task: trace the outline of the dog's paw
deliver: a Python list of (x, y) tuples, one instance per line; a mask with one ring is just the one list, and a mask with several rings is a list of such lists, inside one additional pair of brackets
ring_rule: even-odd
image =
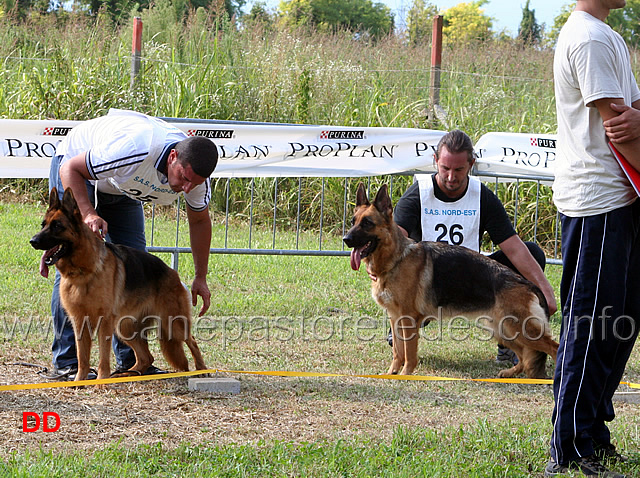
[(513, 378), (515, 375), (515, 370), (516, 366), (511, 368), (502, 370), (498, 373), (498, 377), (501, 378)]

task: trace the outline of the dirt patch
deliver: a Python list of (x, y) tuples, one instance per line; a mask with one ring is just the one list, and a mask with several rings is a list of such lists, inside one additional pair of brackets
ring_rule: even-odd
[[(0, 392), (0, 445), (3, 454), (31, 449), (58, 450), (99, 450), (116, 443), (120, 448), (161, 443), (163, 447), (173, 448), (186, 443), (194, 445), (220, 445), (280, 441), (300, 443), (363, 437), (378, 440), (390, 440), (398, 427), (439, 429), (472, 425), (484, 420), (505, 424), (505, 428), (529, 422), (550, 420), (553, 404), (551, 386), (448, 381), (418, 382), (358, 378), (351, 376), (318, 378), (266, 376), (237, 373), (220, 375), (241, 380), (241, 393), (230, 396), (188, 391), (187, 377), (111, 385), (106, 388), (56, 388)], [(45, 382), (32, 368), (12, 365), (14, 361), (47, 363), (46, 350), (5, 342), (0, 366), (0, 385)], [(23, 412), (43, 413), (47, 411), (59, 413), (61, 426), (56, 433), (23, 433)], [(640, 422), (635, 404), (616, 404), (617, 419), (614, 426), (638, 426)]]
[[(46, 449), (79, 449), (96, 450), (116, 442), (123, 446), (160, 443), (169, 448), (187, 442), (193, 444), (221, 444), (279, 440), (299, 443), (362, 436), (389, 440), (398, 426), (437, 428), (473, 422), (481, 418), (500, 419), (505, 416), (549, 414), (551, 401), (537, 393), (504, 402), (501, 411), (477, 401), (479, 389), (467, 394), (453, 393), (437, 383), (424, 384), (402, 383), (348, 377), (330, 378), (293, 378), (232, 375), (241, 381), (241, 394), (233, 396), (217, 395), (188, 391), (186, 378), (119, 384), (102, 390), (91, 387), (80, 389), (62, 388), (4, 392), (0, 393), (0, 423), (4, 423), (2, 440), (5, 452), (22, 450), (36, 447)], [(41, 413), (49, 410), (60, 414), (61, 429), (54, 433), (24, 433), (22, 429), (22, 414), (26, 411)], [(33, 372), (9, 365), (0, 365), (1, 382), (23, 383), (26, 375), (33, 382), (40, 381)], [(489, 396), (494, 396), (496, 391), (489, 390)], [(482, 385), (469, 385), (474, 390)]]

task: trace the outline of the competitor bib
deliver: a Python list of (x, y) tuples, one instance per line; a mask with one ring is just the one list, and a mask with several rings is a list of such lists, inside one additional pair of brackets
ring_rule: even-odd
[(480, 224), (480, 197), (481, 185), (480, 181), (473, 177), (469, 177), (469, 183), (466, 194), (455, 202), (444, 202), (435, 197), (432, 175), (428, 174), (416, 175), (419, 185), (421, 208), (422, 241), (446, 242), (453, 245), (460, 245), (479, 252), (480, 240), (479, 234)]

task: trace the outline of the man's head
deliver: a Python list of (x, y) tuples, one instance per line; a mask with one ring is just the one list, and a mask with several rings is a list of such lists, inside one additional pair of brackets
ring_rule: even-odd
[(601, 20), (605, 21), (611, 10), (623, 8), (626, 6), (626, 0), (578, 0), (576, 3), (576, 10), (580, 11), (584, 11)]
[(467, 134), (459, 130), (453, 130), (442, 137), (437, 146), (434, 156), (436, 163), (437, 170), (436, 179), (439, 187), (448, 197), (457, 198), (463, 195), (466, 189), (468, 182), (468, 175), (476, 159), (472, 142)]
[(203, 183), (211, 174), (214, 170), (217, 164), (218, 158), (218, 152), (214, 143), (205, 137), (195, 136), (183, 140), (176, 144), (175, 148), (171, 150), (168, 158), (167, 167), (167, 175), (171, 189), (177, 192), (183, 191), (187, 193), (196, 186)]

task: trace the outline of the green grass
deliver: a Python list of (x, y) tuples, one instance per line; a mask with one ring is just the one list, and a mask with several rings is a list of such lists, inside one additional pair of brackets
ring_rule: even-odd
[[(483, 478), (505, 476), (527, 476), (545, 460), (543, 450), (545, 446), (544, 431), (520, 424), (504, 424), (499, 426), (483, 421), (468, 430), (453, 427), (443, 431), (397, 428), (389, 442), (378, 442), (365, 439), (295, 444), (278, 442), (218, 447), (184, 445), (170, 451), (162, 446), (142, 446), (132, 450), (125, 450), (116, 444), (105, 450), (96, 452), (91, 458), (72, 453), (62, 457), (45, 452), (28, 453), (22, 456), (15, 454), (6, 459), (5, 471), (15, 476), (114, 476), (116, 471), (127, 476), (195, 476), (245, 477), (268, 476), (302, 476), (405, 477), (424, 476), (443, 477), (466, 476)], [(39, 465), (36, 471), (33, 466), (36, 461)]]
[[(243, 390), (240, 396), (223, 400), (189, 394), (183, 384), (133, 385), (127, 391), (65, 393), (58, 395), (45, 391), (31, 393), (1, 392), (0, 397), (12, 404), (3, 420), (17, 420), (22, 410), (37, 408), (59, 410), (72, 438), (64, 435), (51, 441), (14, 431), (27, 445), (18, 449), (0, 438), (0, 476), (323, 476), (368, 476), (515, 477), (540, 476), (547, 457), (552, 400), (550, 387), (459, 382), (403, 382), (350, 378), (276, 378), (238, 374)], [(206, 317), (196, 321), (194, 332), (209, 366), (229, 370), (282, 370), (374, 375), (386, 371), (391, 351), (384, 341), (388, 327), (383, 314), (370, 297), (367, 273), (351, 271), (347, 258), (216, 255), (210, 259), (209, 283), (213, 294), (212, 306)], [(40, 254), (29, 246), (28, 239), (37, 231), (44, 205), (0, 203), (0, 314), (5, 321), (0, 332), (0, 364), (18, 359), (47, 365), (50, 336), (44, 335), (52, 279), (41, 278), (36, 271)], [(220, 414), (268, 416), (267, 425), (287, 411), (295, 424), (267, 432), (260, 424), (239, 423), (231, 428), (233, 437), (222, 441), (215, 425), (201, 424), (198, 431), (175, 437), (176, 426), (146, 425), (143, 434), (157, 438), (123, 443), (116, 438), (98, 443), (103, 429), (123, 411), (100, 404), (110, 400), (126, 400), (132, 417), (141, 413), (132, 402), (137, 395), (148, 393), (149, 403), (178, 399), (191, 410), (188, 420)], [(494, 363), (495, 346), (470, 329), (470, 339), (460, 340), (461, 329), (441, 329), (434, 324), (424, 329), (417, 374), (462, 378), (494, 377), (501, 367)], [(638, 450), (640, 420), (632, 407), (621, 406), (612, 427), (617, 444), (625, 451)], [(173, 241), (174, 222), (169, 214), (156, 218), (157, 242)], [(624, 380), (640, 381), (640, 359), (635, 351)], [(181, 276), (188, 282), (192, 269), (188, 255), (181, 256)], [(550, 266), (547, 275), (557, 290), (560, 267)], [(85, 410), (95, 409), (88, 429), (83, 428)], [(638, 464), (619, 469), (633, 476), (640, 474)], [(41, 326), (26, 332), (31, 317), (39, 317)], [(234, 224), (233, 235), (247, 234), (246, 226)], [(26, 374), (19, 379), (28, 383), (38, 379)], [(133, 423), (128, 417), (121, 426), (124, 431)], [(88, 442), (76, 449), (78, 435)], [(552, 324), (556, 337), (559, 329), (557, 319)], [(16, 322), (19, 333), (13, 333), (10, 324)], [(326, 425), (308, 425), (315, 419)], [(157, 344), (150, 342), (157, 358)]]
[[(455, 477), (464, 476), (481, 478), (542, 476), (539, 471), (546, 459), (546, 428), (539, 423), (527, 424), (508, 422), (495, 425), (484, 420), (471, 427), (441, 430), (395, 428), (391, 441), (383, 442), (364, 439), (343, 439), (331, 442), (293, 444), (280, 442), (225, 446), (191, 446), (186, 444), (174, 449), (167, 449), (160, 444), (152, 446), (140, 446), (132, 450), (123, 448), (115, 444), (88, 457), (80, 453), (55, 454), (43, 451), (10, 454), (0, 466), (0, 470), (5, 476), (26, 477), (143, 476), (228, 477), (286, 476), (332, 477)], [(624, 471), (635, 477), (640, 470), (639, 466), (626, 466)]]

